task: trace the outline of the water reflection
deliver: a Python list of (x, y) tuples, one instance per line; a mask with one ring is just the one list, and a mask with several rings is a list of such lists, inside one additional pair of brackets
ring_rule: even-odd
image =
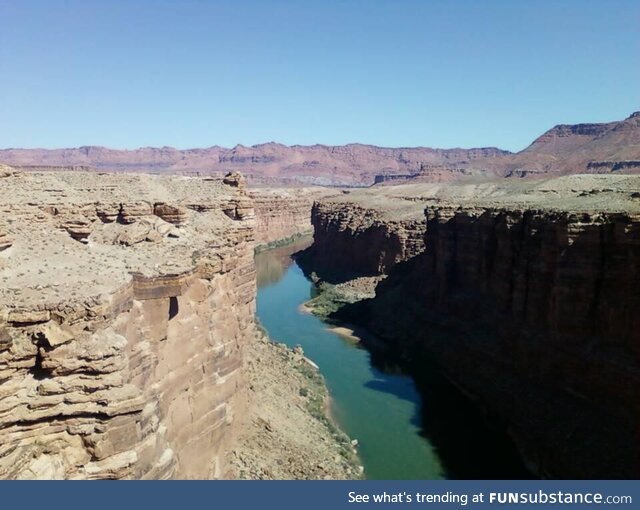
[(307, 248), (313, 243), (313, 237), (309, 235), (284, 246), (267, 250), (257, 254), (255, 259), (257, 276), (257, 284), (259, 288), (274, 284), (281, 280), (284, 275), (293, 262), (291, 255)]
[(290, 256), (309, 246), (313, 239), (307, 238), (293, 244), (260, 253), (256, 257), (258, 284), (257, 311), (258, 317), (273, 339), (291, 346), (301, 345), (307, 356), (319, 365), (332, 397), (332, 413), (341, 428), (360, 443), (359, 451), (368, 479), (434, 479), (447, 477), (481, 479), (530, 478), (531, 474), (522, 465), (513, 446), (503, 432), (487, 427), (484, 416), (478, 407), (442, 376), (436, 366), (422, 366), (417, 380), (421, 389), (422, 399), (413, 380), (389, 366), (389, 359), (371, 353), (359, 345), (329, 330), (327, 324), (315, 316), (299, 312), (299, 305), (314, 296), (315, 288)]
[(283, 342), (290, 346), (301, 345), (306, 355), (318, 365), (325, 379), (332, 398), (331, 406), (332, 414), (341, 428), (348, 434), (359, 441), (359, 453), (368, 479), (436, 479), (444, 476), (441, 462), (430, 442), (421, 435), (420, 398), (411, 377), (383, 372), (372, 364), (370, 353), (328, 329), (328, 325), (315, 316), (300, 312), (299, 305), (311, 298), (313, 286), (289, 256), (309, 245), (312, 240), (306, 239), (297, 243), (256, 255), (259, 289), (257, 301), (257, 316), (274, 341)]

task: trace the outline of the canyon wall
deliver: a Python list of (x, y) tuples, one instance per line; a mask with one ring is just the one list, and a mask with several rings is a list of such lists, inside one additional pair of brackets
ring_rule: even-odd
[(241, 369), (243, 346), (254, 333), (255, 273), (253, 258), (253, 208), (240, 177), (232, 176), (224, 181), (93, 175), (79, 173), (31, 174), (5, 172), (0, 181), (2, 218), (0, 268), (0, 478), (214, 478), (226, 475), (225, 457), (245, 409), (244, 376)]
[(314, 200), (339, 193), (339, 191), (328, 188), (317, 187), (299, 188), (258, 188), (250, 190), (250, 195), (253, 200), (255, 211), (255, 240), (257, 246), (263, 246), (272, 243), (311, 234), (313, 228), (311, 222), (311, 210)]
[[(394, 265), (376, 289), (376, 298), (344, 307), (335, 318), (363, 323), (380, 338), (373, 348), (397, 360), (412, 372), (419, 384), (433, 362), (485, 411), (491, 422), (509, 433), (531, 469), (548, 478), (635, 478), (640, 475), (639, 398), (640, 293), (640, 207), (633, 195), (639, 183), (631, 177), (625, 181), (610, 181), (612, 193), (606, 203), (597, 200), (602, 180), (582, 179), (582, 185), (553, 196), (535, 189), (521, 195), (538, 207), (514, 203), (514, 194), (450, 202), (424, 199), (425, 250)], [(330, 211), (317, 206), (314, 225), (330, 225), (331, 235), (320, 228), (315, 235), (324, 239), (324, 247), (316, 253), (329, 259), (341, 258), (343, 264), (361, 263), (343, 252), (361, 250), (357, 236), (350, 242), (348, 231), (341, 232)], [(372, 200), (367, 211), (361, 208), (363, 201), (356, 198), (352, 211), (363, 220), (380, 212)], [(382, 246), (382, 250), (392, 250), (393, 243)], [(341, 237), (334, 249), (330, 240)]]
[(314, 229), (314, 244), (305, 254), (302, 259), (303, 267), (309, 267), (324, 281), (338, 281), (361, 276), (378, 276), (388, 273), (391, 267), (397, 263), (412, 257), (424, 250), (425, 225), (420, 205), (408, 202), (397, 207), (381, 208), (366, 208), (350, 200), (349, 195), (336, 199), (327, 198), (313, 204), (311, 219)]

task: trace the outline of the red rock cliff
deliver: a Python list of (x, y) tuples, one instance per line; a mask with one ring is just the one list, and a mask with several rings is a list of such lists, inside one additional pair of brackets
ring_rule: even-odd
[(0, 478), (208, 478), (226, 475), (225, 454), (235, 434), (235, 423), (244, 415), (244, 376), (241, 369), (243, 345), (254, 332), (255, 278), (253, 259), (253, 208), (243, 191), (218, 181), (76, 174), (13, 174), (0, 179), (2, 218), (11, 220), (1, 228), (0, 279)]
[(250, 191), (255, 209), (256, 223), (255, 227), (256, 235), (256, 244), (259, 246), (312, 233), (311, 214), (312, 205), (316, 199), (338, 193), (338, 191), (327, 188), (257, 188)]
[[(419, 379), (423, 360), (436, 360), (450, 379), (478, 402), (500, 426), (508, 431), (530, 466), (543, 476), (563, 478), (636, 478), (640, 473), (639, 404), (640, 286), (640, 209), (633, 199), (636, 182), (630, 177), (620, 189), (609, 189), (607, 202), (597, 202), (598, 190), (567, 189), (565, 198), (541, 199), (533, 188), (521, 196), (541, 206), (514, 205), (514, 195), (499, 198), (466, 200), (458, 203), (428, 203), (425, 212), (425, 251), (392, 267), (387, 278), (378, 285), (375, 298), (357, 311), (364, 322), (381, 337), (388, 351), (401, 358)], [(358, 264), (372, 243), (361, 243), (356, 234), (351, 241), (332, 211), (317, 206), (314, 221), (324, 246), (316, 252), (328, 259), (340, 258), (342, 264)], [(379, 213), (377, 204), (359, 212), (360, 223)]]
[(312, 210), (312, 221), (314, 229), (314, 244), (305, 256), (306, 264), (322, 278), (329, 281), (358, 276), (376, 276), (388, 273), (394, 264), (408, 259), (423, 251), (425, 228), (424, 218), (420, 206), (410, 202), (385, 210), (364, 207), (358, 203), (350, 201), (348, 196), (337, 199), (326, 198), (315, 203)]

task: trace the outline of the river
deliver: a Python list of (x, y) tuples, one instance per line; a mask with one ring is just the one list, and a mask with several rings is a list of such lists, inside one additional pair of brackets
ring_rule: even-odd
[(351, 437), (358, 440), (358, 450), (368, 479), (439, 479), (443, 477), (443, 467), (431, 443), (422, 435), (420, 397), (411, 377), (384, 373), (373, 366), (368, 351), (328, 330), (328, 325), (315, 316), (300, 311), (300, 305), (310, 299), (313, 285), (290, 258), (291, 254), (309, 245), (310, 241), (305, 239), (291, 245), (266, 251), (255, 255), (258, 279), (257, 316), (273, 340), (293, 347), (300, 345), (307, 356), (317, 364), (326, 381), (331, 397), (331, 413), (338, 426)]

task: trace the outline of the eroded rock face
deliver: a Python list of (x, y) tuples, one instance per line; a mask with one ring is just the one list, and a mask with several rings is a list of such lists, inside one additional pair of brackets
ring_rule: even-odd
[[(427, 251), (379, 285), (372, 309), (373, 325), (408, 358), (426, 353), (435, 357), (454, 381), (481, 401), (509, 431), (531, 466), (543, 476), (566, 478), (635, 478), (640, 471), (640, 444), (636, 435), (640, 416), (638, 401), (638, 346), (640, 342), (640, 296), (636, 290), (640, 280), (640, 214), (587, 214), (509, 209), (462, 209), (428, 208), (427, 213)], [(393, 318), (387, 310), (400, 308), (406, 300), (413, 304)], [(405, 331), (391, 330), (392, 323)]]
[(492, 158), (510, 153), (495, 148), (460, 149), (404, 148), (386, 148), (360, 144), (351, 144), (343, 146), (287, 146), (276, 143), (266, 143), (249, 147), (238, 145), (232, 148), (215, 147), (187, 150), (179, 150), (171, 147), (118, 150), (95, 146), (53, 150), (35, 149), (10, 149), (0, 150), (0, 161), (30, 169), (54, 169), (51, 164), (71, 169), (84, 166), (100, 170), (117, 171), (184, 173), (192, 175), (216, 175), (232, 181), (239, 171), (250, 177), (251, 181), (265, 184), (318, 185), (369, 185), (373, 183), (374, 176), (383, 172), (398, 173), (412, 173), (420, 169), (423, 163), (467, 162)]
[(354, 202), (334, 201), (329, 199), (314, 203), (312, 214), (312, 221), (314, 228), (314, 243), (305, 256), (305, 265), (309, 265), (321, 278), (328, 281), (345, 279), (360, 276), (376, 276), (386, 274), (397, 263), (413, 257), (424, 250), (425, 225), (420, 205), (415, 206), (411, 203), (409, 210), (402, 210), (400, 214), (394, 216), (392, 210), (368, 209)]
[[(61, 173), (28, 175), (17, 173), (1, 180), (0, 207), (3, 217), (13, 221), (0, 229), (0, 243), (11, 246), (0, 254), (0, 478), (220, 478), (226, 474), (224, 455), (235, 433), (235, 424), (244, 412), (242, 348), (249, 335), (254, 335), (255, 279), (253, 260), (253, 214), (245, 192), (217, 181)], [(232, 218), (225, 211), (234, 210)]]
[(326, 188), (259, 188), (250, 191), (254, 204), (256, 216), (256, 245), (264, 245), (285, 239), (312, 233), (311, 214), (311, 209), (315, 200), (324, 197), (339, 193), (339, 191)]
[(8, 177), (12, 175), (13, 175), (14, 171), (12, 168), (6, 165), (0, 164), (0, 178)]
[(223, 182), (224, 184), (241, 189), (245, 189), (246, 185), (246, 181), (242, 175), (238, 172), (230, 172), (224, 177)]
[[(426, 362), (436, 360), (449, 378), (481, 404), (500, 426), (509, 432), (531, 468), (544, 476), (562, 478), (636, 478), (640, 472), (640, 443), (637, 432), (640, 416), (638, 347), (640, 336), (640, 209), (628, 196), (640, 183), (631, 177), (624, 181), (612, 179), (602, 192), (604, 180), (572, 179), (570, 190), (557, 181), (554, 193), (547, 192), (549, 187), (492, 194), (482, 199), (475, 189), (476, 198), (458, 196), (457, 202), (425, 197), (425, 249), (416, 256), (395, 264), (376, 290), (376, 297), (350, 314), (347, 309), (341, 317), (350, 321), (361, 320), (383, 340), (384, 351), (403, 362), (420, 382)], [(327, 258), (342, 258), (342, 264), (361, 263), (342, 254), (349, 250), (363, 250), (356, 230), (341, 229), (330, 210), (318, 206), (314, 223), (332, 229), (323, 248), (317, 252)], [(372, 201), (358, 213), (360, 224), (381, 213)], [(363, 198), (354, 197), (354, 204), (362, 208)], [(600, 192), (610, 197), (606, 203), (599, 200)], [(353, 242), (349, 246), (347, 232), (353, 232)], [(330, 240), (340, 238), (334, 249)]]
[(177, 226), (181, 226), (187, 223), (188, 219), (186, 210), (182, 208), (173, 206), (163, 203), (158, 203), (154, 205), (153, 214), (166, 222)]

